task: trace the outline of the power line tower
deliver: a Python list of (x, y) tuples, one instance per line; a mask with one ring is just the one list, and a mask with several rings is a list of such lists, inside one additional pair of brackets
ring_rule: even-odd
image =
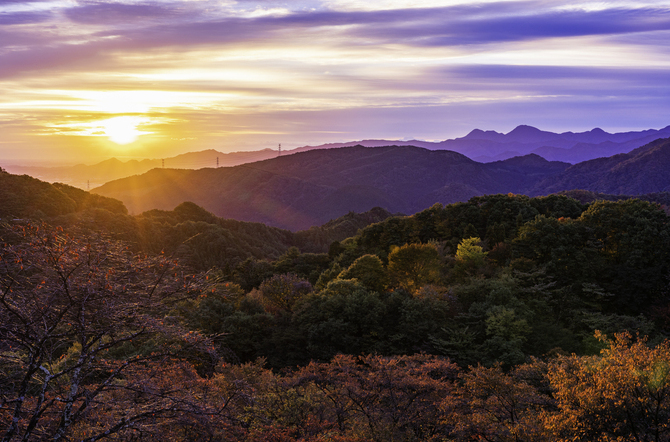
[(216, 160), (216, 167), (219, 168), (219, 158), (217, 155)]
[(281, 143), (279, 143), (278, 150), (278, 156), (281, 156)]
[(162, 168), (165, 168), (165, 161), (166, 160), (162, 159)]
[(90, 191), (90, 180), (87, 180), (87, 191)]

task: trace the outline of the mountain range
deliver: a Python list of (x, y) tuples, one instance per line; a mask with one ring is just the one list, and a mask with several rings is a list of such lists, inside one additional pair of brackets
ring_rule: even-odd
[(174, 157), (159, 159), (130, 160), (125, 162), (112, 158), (93, 165), (80, 164), (72, 166), (46, 167), (7, 165), (2, 167), (9, 172), (15, 174), (26, 174), (45, 181), (65, 183), (83, 189), (87, 189), (101, 185), (106, 182), (125, 177), (144, 173), (152, 169), (161, 167), (185, 169), (198, 169), (206, 167), (231, 166), (277, 157), (277, 151), (270, 149), (265, 149), (258, 151), (248, 151), (225, 153), (210, 149), (202, 151), (185, 153)]
[(532, 154), (489, 163), (476, 162), (459, 153), (445, 150), (430, 150), (414, 146), (365, 147), (360, 145), (335, 149), (317, 149), (232, 167), (208, 168), (198, 170), (154, 169), (144, 174), (109, 182), (91, 192), (121, 200), (132, 214), (152, 209), (170, 210), (183, 201), (191, 201), (220, 217), (259, 222), (292, 230), (298, 230), (325, 223), (350, 211), (362, 212), (378, 205), (391, 212), (411, 214), (437, 203), (447, 204), (467, 200), (473, 196), (500, 193), (516, 193), (540, 195), (573, 189), (633, 195), (643, 193), (670, 191), (670, 147), (670, 139), (660, 139), (625, 154), (574, 164), (546, 160), (538, 155)]
[[(474, 130), (463, 137), (437, 142), (414, 140), (409, 141), (387, 140), (363, 140), (301, 147), (291, 150), (284, 150), (285, 155), (307, 151), (357, 146), (378, 147), (402, 144), (433, 150), (449, 150), (460, 153), (475, 161), (487, 163), (530, 154), (536, 154), (550, 161), (559, 161), (574, 164), (584, 161), (628, 152), (659, 138), (670, 137), (670, 126), (657, 130), (651, 129), (643, 131), (610, 134), (597, 128), (590, 131), (577, 133), (570, 132), (558, 133), (544, 131), (530, 126), (522, 125), (506, 134), (493, 131)], [(1, 165), (8, 171), (15, 174), (26, 174), (50, 182), (62, 182), (85, 190), (116, 179), (144, 173), (154, 168), (162, 167), (184, 169), (196, 169), (219, 166), (226, 167), (278, 157), (278, 150), (268, 149), (253, 151), (225, 153), (212, 149), (196, 152), (192, 152), (164, 159), (131, 160), (124, 162), (114, 158), (92, 165), (79, 164), (74, 166), (47, 167), (20, 166), (8, 164)]]
[[(493, 131), (474, 130), (463, 137), (437, 142), (414, 140), (401, 142), (404, 144), (421, 147), (431, 150), (449, 150), (460, 153), (478, 162), (492, 162), (530, 154), (536, 154), (550, 161), (560, 161), (573, 164), (592, 159), (628, 152), (659, 138), (670, 137), (670, 126), (657, 130), (651, 129), (647, 130), (617, 133), (609, 133), (599, 128), (584, 132), (571, 132), (557, 133), (541, 130), (531, 126), (521, 125), (506, 134)], [(379, 147), (397, 143), (397, 141), (381, 140), (362, 140), (353, 142), (329, 144), (318, 146), (306, 146), (295, 151), (319, 148), (331, 148), (361, 145), (368, 147)]]

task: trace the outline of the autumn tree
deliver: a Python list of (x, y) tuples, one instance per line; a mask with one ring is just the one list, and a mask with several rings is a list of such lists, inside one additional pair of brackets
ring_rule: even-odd
[(324, 419), (331, 422), (336, 430), (342, 434), (360, 436), (376, 441), (409, 440), (434, 441), (443, 440), (453, 426), (445, 420), (440, 404), (443, 399), (452, 395), (459, 368), (444, 358), (424, 355), (390, 357), (337, 355), (330, 363), (313, 363), (297, 371), (292, 377), (294, 384), (313, 387), (312, 402), (313, 409), (320, 409)]
[(291, 312), (295, 303), (312, 291), (312, 285), (307, 281), (302, 279), (295, 274), (290, 273), (273, 276), (262, 283), (259, 288), (263, 302), (269, 312)]
[(608, 345), (599, 356), (564, 356), (551, 363), (548, 375), (560, 411), (547, 415), (546, 426), (553, 436), (553, 440), (562, 441), (584, 440), (595, 441), (670, 441), (670, 343), (666, 341), (654, 347), (647, 345), (644, 339), (636, 339), (626, 332), (609, 339), (602, 335), (596, 336)]
[(505, 374), (500, 364), (488, 368), (482, 366), (472, 367), (460, 375), (461, 381), (458, 394), (461, 403), (454, 405), (452, 399), (443, 401), (443, 408), (452, 412), (446, 415), (456, 423), (455, 433), (458, 440), (515, 441), (548, 441), (542, 425), (541, 412), (553, 403), (550, 396), (539, 391), (527, 375), (534, 374), (543, 377), (542, 363), (537, 361), (533, 364), (522, 365)]
[[(2, 441), (43, 439), (70, 440), (76, 430), (78, 440), (93, 440), (138, 429), (145, 423), (175, 416), (177, 411), (188, 414), (197, 408), (196, 402), (178, 394), (170, 382), (158, 382), (151, 372), (163, 366), (168, 359), (185, 357), (196, 363), (204, 361), (215, 362), (215, 356), (206, 340), (162, 319), (168, 304), (181, 296), (187, 296), (195, 281), (183, 275), (180, 269), (166, 258), (136, 257), (120, 244), (103, 240), (91, 241), (71, 236), (61, 230), (42, 225), (25, 224), (4, 228), (0, 260), (0, 416)], [(94, 415), (100, 416), (99, 424), (82, 433), (81, 424)]]

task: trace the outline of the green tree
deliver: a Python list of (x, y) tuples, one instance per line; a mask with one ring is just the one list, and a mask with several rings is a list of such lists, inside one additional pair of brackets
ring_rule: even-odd
[(405, 244), (404, 246), (392, 248), (389, 257), (388, 271), (392, 284), (396, 287), (401, 288), (412, 294), (416, 293), (422, 286), (438, 282), (440, 278), (442, 265), (440, 255), (435, 244)]
[(373, 353), (379, 341), (383, 340), (382, 328), (381, 324), (385, 316), (385, 306), (377, 293), (367, 291), (357, 280), (345, 280), (337, 279), (330, 282), (324, 290), (307, 298), (297, 307), (292, 319), (292, 324), (307, 341), (306, 349), (310, 357), (321, 360), (328, 360), (338, 353), (352, 354)]
[(628, 200), (615, 202), (600, 201), (592, 204), (578, 220), (591, 232), (591, 240), (597, 250), (601, 264), (596, 275), (596, 281), (605, 291), (616, 295), (608, 301), (617, 311), (635, 314), (645, 310), (649, 305), (664, 300), (670, 266), (670, 219), (658, 205), (639, 200)]
[(382, 262), (377, 256), (368, 254), (360, 257), (348, 268), (340, 273), (338, 277), (341, 279), (358, 279), (364, 287), (369, 290), (381, 293), (386, 289), (387, 283), (387, 274)]
[(483, 248), (481, 245), (481, 239), (477, 237), (470, 237), (462, 240), (459, 244), (455, 256), (456, 262), (454, 270), (457, 275), (474, 275), (484, 267), (486, 260), (487, 252), (484, 252)]

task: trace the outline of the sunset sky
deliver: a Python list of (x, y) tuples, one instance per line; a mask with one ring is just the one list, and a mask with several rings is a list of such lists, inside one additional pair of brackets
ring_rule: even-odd
[(267, 0), (95, 1), (61, 0), (0, 0), (0, 162), (31, 162), (93, 163), (108, 158), (164, 158), (186, 152), (213, 148), (226, 152), (306, 145), (371, 138), (441, 140), (463, 136), (475, 128), (507, 132), (522, 123), (553, 131), (581, 131), (599, 127), (610, 132), (661, 128), (670, 124), (670, 0), (572, 2), (560, 0), (499, 1), (423, 0), (312, 0), (287, 2)]

